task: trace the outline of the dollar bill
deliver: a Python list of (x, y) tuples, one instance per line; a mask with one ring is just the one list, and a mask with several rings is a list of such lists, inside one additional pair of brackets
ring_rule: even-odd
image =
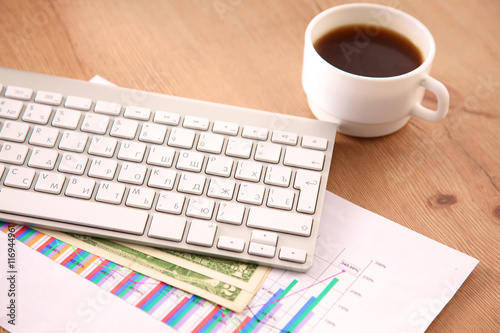
[[(69, 244), (133, 270), (170, 285), (201, 297), (236, 312), (242, 312), (269, 273), (269, 269), (265, 268), (250, 269), (253, 273), (251, 277), (245, 277), (248, 281), (252, 281), (252, 285), (248, 284), (237, 286), (220, 279), (196, 271), (201, 265), (196, 265), (187, 259), (184, 266), (164, 260), (138, 250), (135, 245), (128, 244), (87, 236), (59, 232), (52, 230), (39, 230), (42, 232)], [(235, 278), (223, 273), (219, 276), (227, 276), (227, 280), (231, 278), (233, 282)], [(232, 272), (244, 271), (244, 268), (238, 269), (234, 268)], [(205, 267), (214, 265), (205, 263)], [(241, 264), (246, 268), (248, 264)], [(193, 261), (202, 261), (199, 258)], [(209, 260), (210, 256), (204, 259)]]
[(237, 261), (185, 252), (155, 248), (134, 244), (125, 244), (129, 247), (163, 260), (184, 267), (189, 267), (190, 269), (213, 278), (224, 281), (239, 288), (252, 292), (256, 292), (260, 286), (263, 277), (267, 277), (270, 270), (268, 267), (244, 263)]

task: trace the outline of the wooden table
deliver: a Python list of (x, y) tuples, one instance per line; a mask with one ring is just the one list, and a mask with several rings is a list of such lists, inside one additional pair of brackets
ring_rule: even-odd
[[(429, 328), (428, 332), (490, 332), (499, 330), (499, 314), (500, 137), (500, 44), (498, 38), (498, 18), (500, 14), (500, 1), (424, 1), (376, 1), (397, 7), (420, 19), (434, 35), (438, 49), (431, 75), (447, 85), (451, 95), (451, 110), (444, 120), (433, 124), (415, 118), (398, 133), (377, 139), (358, 139), (338, 134), (328, 189), (346, 199), (446, 245), (473, 256), (481, 261), (455, 296)], [(0, 66), (86, 80), (98, 74), (121, 86), (312, 118), (301, 84), (303, 37), (308, 22), (322, 10), (345, 1), (305, 0), (286, 1), (224, 0), (202, 1), (62, 0), (1, 1), (0, 22)], [(432, 96), (426, 96), (425, 104), (433, 108), (435, 102)]]

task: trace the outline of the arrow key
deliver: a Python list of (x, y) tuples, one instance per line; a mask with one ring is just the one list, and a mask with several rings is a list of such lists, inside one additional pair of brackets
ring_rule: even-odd
[(226, 236), (220, 236), (217, 245), (218, 248), (221, 249), (240, 253), (243, 252), (245, 244), (244, 240), (237, 238), (230, 237)]
[(298, 249), (286, 247), (282, 247), (280, 250), (279, 255), (279, 259), (284, 260), (300, 263), (305, 263), (307, 255), (306, 256), (306, 251)]

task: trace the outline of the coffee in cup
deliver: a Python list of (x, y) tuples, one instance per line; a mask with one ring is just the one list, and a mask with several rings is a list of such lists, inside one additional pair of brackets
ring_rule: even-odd
[[(339, 131), (345, 134), (362, 137), (373, 137), (385, 135), (395, 132), (405, 125), (412, 115), (432, 122), (441, 119), (447, 114), (449, 106), (449, 94), (444, 85), (429, 75), (435, 52), (435, 46), (433, 37), (423, 24), (413, 17), (399, 10), (386, 6), (371, 4), (348, 4), (330, 8), (316, 16), (306, 28), (302, 82), (312, 111), (318, 119), (339, 123)], [(437, 96), (438, 103), (437, 110), (431, 110), (421, 105), (426, 88)]]

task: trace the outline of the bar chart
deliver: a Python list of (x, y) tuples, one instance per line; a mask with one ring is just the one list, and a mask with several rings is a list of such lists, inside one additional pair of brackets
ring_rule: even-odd
[[(317, 256), (314, 270), (304, 274), (281, 270), (273, 270), (256, 295), (242, 313), (235, 313), (205, 300), (104, 259), (25, 226), (10, 225), (15, 228), (15, 236), (17, 240), (107, 291), (181, 332), (278, 332), (311, 331), (321, 326), (335, 327), (335, 322), (328, 318), (334, 312), (341, 316), (349, 314), (351, 303), (362, 297), (365, 289), (374, 283), (374, 279), (364, 272), (371, 266), (381, 268), (370, 260), (359, 260), (353, 264), (347, 260), (347, 249), (341, 249), (336, 256)], [(10, 224), (0, 222), (0, 230), (7, 232)]]

